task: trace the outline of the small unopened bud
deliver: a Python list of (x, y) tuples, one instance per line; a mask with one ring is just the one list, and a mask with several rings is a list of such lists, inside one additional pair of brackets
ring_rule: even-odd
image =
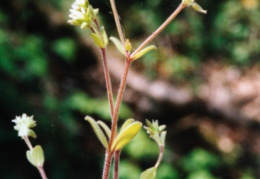
[(207, 10), (204, 10), (201, 6), (196, 3), (193, 3), (192, 6), (193, 9), (199, 12), (206, 14), (207, 12)]
[(130, 52), (132, 48), (132, 46), (129, 40), (130, 39), (126, 39), (125, 43), (125, 47), (126, 51)]

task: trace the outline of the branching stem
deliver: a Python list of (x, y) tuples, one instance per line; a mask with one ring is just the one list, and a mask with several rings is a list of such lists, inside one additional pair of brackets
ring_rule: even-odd
[(123, 96), (125, 88), (126, 81), (130, 66), (131, 66), (131, 60), (128, 58), (127, 57), (125, 64), (123, 75), (121, 79), (121, 80), (119, 88), (116, 102), (114, 110), (113, 118), (112, 119), (111, 136), (110, 142), (109, 145), (109, 149), (111, 149), (111, 147), (117, 132), (117, 127), (118, 115), (120, 107), (120, 106)]
[(131, 55), (130, 57), (132, 58), (133, 56), (141, 50), (150, 42), (169, 24), (186, 6), (185, 4), (181, 3), (175, 11), (167, 18), (163, 24), (159, 27), (144, 41), (143, 42)]

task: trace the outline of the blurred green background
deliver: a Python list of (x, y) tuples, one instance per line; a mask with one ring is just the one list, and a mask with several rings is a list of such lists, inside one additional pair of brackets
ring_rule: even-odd
[[(249, 0), (205, 1), (199, 0), (199, 4), (209, 11), (207, 15), (200, 14), (189, 8), (185, 9), (153, 42), (158, 47), (157, 51), (151, 52), (142, 59), (133, 64), (133, 70), (151, 83), (155, 80), (162, 80), (173, 86), (191, 91), (193, 100), (186, 105), (173, 104), (148, 97), (148, 102), (143, 104), (138, 100), (126, 100), (121, 109), (120, 120), (131, 117), (144, 122), (145, 119), (159, 119), (160, 124), (167, 124), (167, 144), (164, 160), (158, 170), (157, 179), (260, 179), (260, 128), (259, 122), (260, 100), (259, 96), (260, 24), (260, 0)], [(26, 146), (13, 129), (12, 119), (23, 113), (34, 116), (37, 123), (35, 130), (38, 138), (32, 140), (33, 145), (41, 144), (45, 153), (45, 171), (50, 179), (91, 178), (101, 178), (104, 150), (96, 138), (89, 124), (83, 120), (85, 115), (91, 115), (97, 120), (104, 120), (109, 124), (109, 112), (102, 69), (87, 32), (67, 24), (69, 9), (73, 1), (61, 0), (0, 0), (0, 126), (0, 179), (40, 178), (37, 170), (30, 165), (25, 156)], [(159, 0), (133, 0), (131, 1), (116, 1), (126, 35), (136, 47), (165, 20), (181, 1)], [(136, 179), (144, 169), (152, 166), (156, 162), (158, 149), (143, 130), (123, 151), (120, 166), (120, 179)], [(205, 108), (210, 100), (201, 101), (208, 94), (215, 95), (201, 90), (203, 86), (210, 87), (205, 89), (217, 90), (221, 81), (222, 86), (231, 85), (230, 90), (240, 89), (241, 79), (247, 82), (244, 86), (253, 88), (242, 88), (242, 95), (251, 90), (254, 95), (241, 102), (236, 98), (240, 93), (232, 93), (232, 107), (236, 107), (246, 117), (239, 120), (233, 120), (237, 116), (218, 115), (222, 112)], [(89, 1), (95, 7), (100, 9), (100, 20), (105, 26), (109, 36), (117, 36), (108, 0)], [(118, 85), (118, 79), (112, 80), (115, 91)], [(135, 94), (144, 95), (134, 89), (128, 89)], [(228, 84), (224, 83), (229, 75), (231, 79)], [(233, 73), (224, 75), (230, 68)], [(112, 52), (114, 47), (110, 45)]]

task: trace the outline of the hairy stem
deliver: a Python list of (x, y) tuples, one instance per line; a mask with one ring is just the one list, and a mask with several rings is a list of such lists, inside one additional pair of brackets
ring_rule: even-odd
[(111, 83), (110, 76), (107, 63), (106, 53), (106, 49), (101, 49), (102, 53), (103, 61), (103, 68), (105, 77), (107, 92), (107, 94), (109, 102), (111, 114), (112, 119), (113, 118), (114, 110), (113, 99), (113, 95)]
[(119, 169), (120, 155), (120, 151), (116, 151), (115, 153), (114, 160), (114, 179), (118, 179), (119, 173), (118, 174)]
[(108, 179), (110, 169), (111, 161), (113, 154), (107, 150), (106, 153), (105, 160), (104, 164), (103, 173), (102, 179)]
[(159, 168), (157, 167), (159, 166), (162, 159), (163, 158), (164, 146), (159, 146), (160, 151), (159, 156), (155, 165), (155, 168)]
[(125, 88), (126, 81), (129, 70), (131, 64), (131, 60), (128, 58), (127, 57), (125, 64), (123, 75), (121, 79), (121, 80), (119, 88), (116, 102), (114, 110), (113, 118), (112, 119), (111, 136), (110, 142), (109, 145), (109, 149), (111, 149), (111, 147), (117, 132), (117, 127), (118, 115), (120, 107), (120, 106), (123, 96)]
[(116, 8), (115, 1), (116, 0), (110, 0), (110, 3), (112, 8), (113, 14), (115, 21), (117, 29), (120, 39), (121, 42), (124, 47), (125, 45), (125, 41), (121, 26), (120, 21), (120, 19)]
[(182, 3), (181, 3), (175, 11), (166, 19), (164, 23), (153, 32), (139, 47), (132, 53), (130, 57), (132, 58), (133, 56), (141, 50), (150, 42), (167, 26), (181, 11), (182, 10), (186, 7), (186, 5)]

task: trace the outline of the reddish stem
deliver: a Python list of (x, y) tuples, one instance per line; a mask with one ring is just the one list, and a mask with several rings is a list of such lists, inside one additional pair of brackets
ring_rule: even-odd
[(113, 155), (114, 154), (110, 153), (107, 149), (106, 154), (104, 165), (103, 174), (102, 179), (108, 179), (110, 169), (111, 161)]
[(111, 118), (113, 118), (114, 110), (113, 99), (113, 95), (111, 83), (110, 76), (107, 63), (106, 53), (106, 49), (103, 49), (101, 48), (103, 60), (103, 68), (105, 77), (107, 92), (107, 94), (109, 102), (111, 114)]
[(126, 81), (130, 66), (131, 66), (131, 60), (128, 58), (127, 57), (125, 64), (123, 75), (121, 79), (121, 83), (120, 84), (118, 93), (116, 102), (113, 116), (112, 121), (111, 133), (111, 137), (109, 145), (109, 149), (111, 150), (111, 147), (117, 132), (117, 127), (118, 115), (120, 107), (120, 106), (123, 96), (125, 88)]
[(115, 152), (114, 161), (114, 179), (118, 179), (119, 173), (118, 174), (119, 168), (120, 156), (120, 152), (122, 151), (117, 151)]
[(167, 18), (163, 24), (159, 27), (144, 41), (143, 42), (131, 55), (131, 58), (137, 53), (141, 50), (150, 42), (167, 26), (181, 11), (182, 10), (186, 7), (186, 5), (182, 3), (181, 3), (175, 11)]

